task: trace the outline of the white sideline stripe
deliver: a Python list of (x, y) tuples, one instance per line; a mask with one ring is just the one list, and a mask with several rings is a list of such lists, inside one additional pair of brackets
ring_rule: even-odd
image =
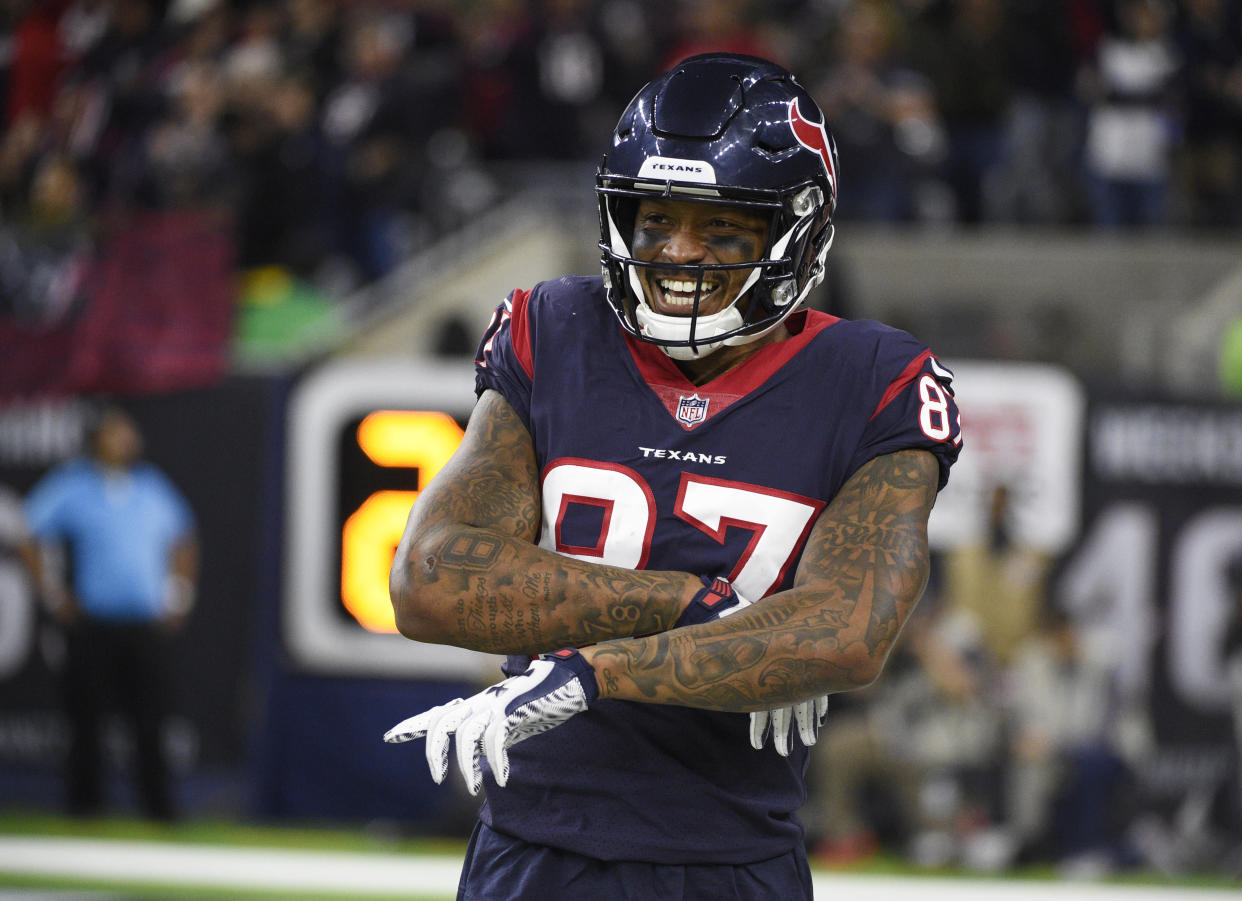
[[(460, 870), (460, 860), (436, 856), (231, 847), (120, 840), (47, 837), (0, 836), (0, 874), (192, 887), (334, 892), (356, 896), (371, 894), (416, 894), (454, 896)], [(1061, 882), (878, 876), (819, 872), (813, 876), (817, 899), (848, 898), (852, 901), (884, 901), (916, 897), (921, 901), (1045, 901), (1053, 891), (1060, 901), (1215, 901), (1238, 897), (1236, 892), (1220, 889)]]
[(408, 855), (230, 847), (96, 839), (3, 837), (0, 841), (0, 872), (7, 874), (197, 887), (332, 891), (357, 894), (398, 893), (455, 894), (461, 862), (445, 858)]

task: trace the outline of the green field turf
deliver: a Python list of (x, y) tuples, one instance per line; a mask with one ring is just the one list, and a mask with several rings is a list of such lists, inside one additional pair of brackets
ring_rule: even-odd
[(287, 849), (406, 853), (463, 856), (465, 841), (451, 839), (401, 836), (394, 830), (382, 826), (347, 828), (336, 825), (304, 825), (240, 823), (232, 821), (190, 820), (170, 825), (122, 817), (72, 818), (37, 812), (0, 811), (0, 835), (34, 835), (162, 841), (214, 845), (238, 845)]

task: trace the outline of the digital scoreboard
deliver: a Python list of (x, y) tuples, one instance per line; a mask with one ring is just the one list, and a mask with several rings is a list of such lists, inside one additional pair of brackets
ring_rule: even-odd
[(286, 457), (284, 597), (281, 629), (287, 649), (300, 668), (318, 672), (367, 676), (467, 679), (494, 665), (495, 658), (454, 648), (411, 641), (397, 634), (388, 593), (388, 573), (413, 501), (458, 448), (474, 399), (473, 365), (469, 362), (414, 362), (406, 360), (340, 361), (318, 369), (297, 385), (289, 402)]

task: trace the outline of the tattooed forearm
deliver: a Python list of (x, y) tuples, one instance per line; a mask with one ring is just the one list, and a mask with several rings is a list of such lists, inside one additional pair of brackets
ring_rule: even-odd
[(537, 653), (568, 645), (584, 645), (620, 637), (668, 630), (700, 584), (686, 573), (633, 571), (587, 563), (536, 547), (541, 516), (538, 471), (528, 432), (514, 411), (497, 393), (484, 392), (459, 450), (431, 484), (423, 488), (397, 550), (389, 581), (398, 627), (408, 637), (499, 653)]
[(526, 543), (489, 534), (480, 539), (455, 532), (422, 565), (432, 572), (437, 596), (453, 598), (453, 644), (499, 653), (535, 653), (568, 645), (586, 645), (619, 637), (665, 631), (698, 582), (683, 574), (613, 569), (551, 554)]
[(928, 569), (926, 522), (935, 498), (938, 472), (935, 459), (924, 451), (905, 451), (873, 459), (853, 476), (821, 516), (808, 540), (792, 590), (775, 594), (724, 620), (646, 638), (607, 642), (585, 652), (598, 672), (603, 695), (716, 709), (744, 711), (791, 703), (828, 692), (862, 687), (875, 679), (926, 584)]
[(848, 625), (840, 634), (851, 641), (861, 641), (870, 655), (883, 660), (926, 583), (928, 566), (925, 522), (936, 497), (937, 463), (928, 452), (908, 451), (876, 458), (858, 472), (830, 507), (830, 514), (814, 529), (795, 583), (800, 586), (833, 580), (842, 590), (842, 598), (834, 609), (850, 612)]

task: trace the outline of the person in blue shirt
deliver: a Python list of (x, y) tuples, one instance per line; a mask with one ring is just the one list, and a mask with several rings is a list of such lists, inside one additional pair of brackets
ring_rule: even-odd
[[(184, 622), (193, 600), (198, 561), (194, 514), (178, 489), (156, 466), (142, 461), (143, 441), (135, 421), (119, 407), (106, 407), (99, 413), (87, 435), (87, 454), (55, 467), (36, 484), (26, 499), (25, 514), (30, 534), (22, 555), (53, 616), (66, 632), (65, 705), (71, 734), (66, 776), (69, 811), (83, 816), (102, 810), (103, 718), (113, 701), (130, 718), (134, 731), (138, 791), (144, 812), (153, 819), (171, 820), (175, 815), (169, 770), (160, 742), (168, 682), (164, 670), (165, 639)], [(63, 546), (66, 562), (64, 577), (43, 564), (44, 546)]]

